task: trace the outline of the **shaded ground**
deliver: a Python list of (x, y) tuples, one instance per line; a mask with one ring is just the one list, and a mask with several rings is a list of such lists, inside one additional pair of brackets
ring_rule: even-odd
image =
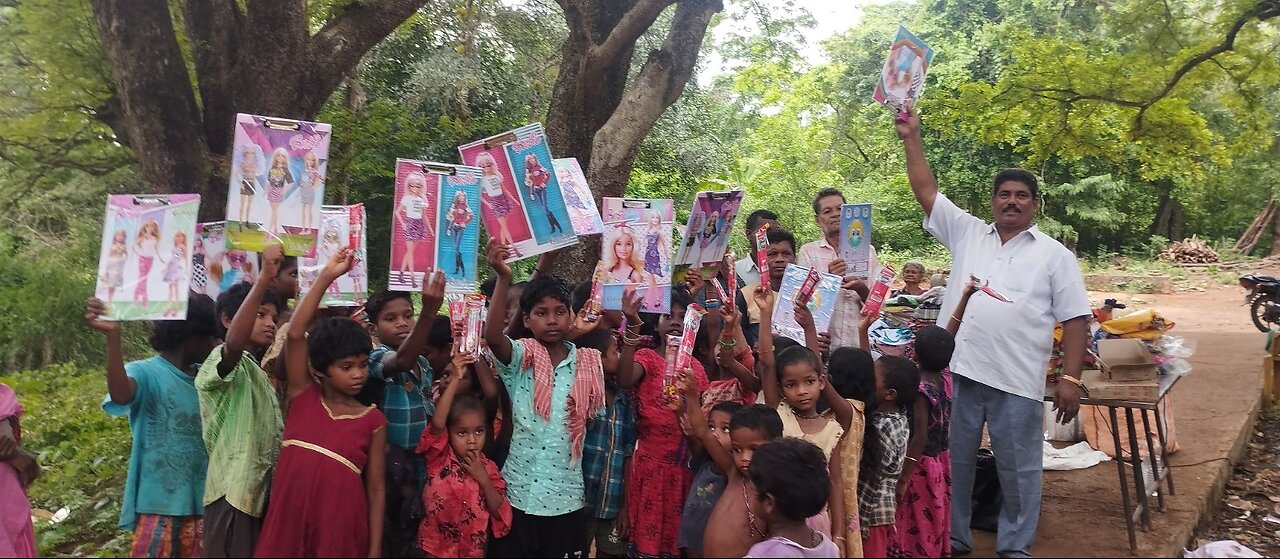
[(1222, 540), (1235, 540), (1267, 557), (1280, 557), (1280, 416), (1274, 409), (1260, 415), (1244, 460), (1234, 469), (1234, 473), (1227, 485), (1226, 498), (1219, 506), (1210, 525), (1197, 534), (1197, 546), (1209, 541)]
[[(1138, 533), (1138, 551), (1130, 553), (1123, 519), (1122, 504), (1115, 465), (1109, 461), (1085, 470), (1045, 473), (1043, 509), (1033, 554), (1041, 557), (1180, 556), (1182, 547), (1190, 542), (1206, 510), (1216, 510), (1221, 501), (1221, 488), (1231, 472), (1231, 458), (1243, 454), (1245, 438), (1251, 432), (1261, 388), (1260, 368), (1265, 337), (1251, 326), (1239, 287), (1207, 284), (1204, 290), (1161, 295), (1090, 294), (1095, 301), (1112, 296), (1130, 305), (1130, 309), (1153, 308), (1177, 323), (1174, 333), (1197, 342), (1196, 354), (1190, 359), (1195, 369), (1172, 390), (1176, 437), (1180, 450), (1170, 458), (1177, 494), (1166, 498), (1166, 510), (1152, 513), (1153, 530)], [(994, 557), (994, 534), (975, 532), (975, 557)]]

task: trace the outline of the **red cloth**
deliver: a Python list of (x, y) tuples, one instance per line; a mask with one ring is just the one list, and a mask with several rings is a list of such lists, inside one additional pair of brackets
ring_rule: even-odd
[[(747, 390), (740, 380), (730, 374), (730, 378), (723, 379), (710, 382), (702, 397), (702, 408), (704, 415), (709, 415), (711, 408), (722, 402), (735, 402), (745, 405), (750, 405), (756, 402), (758, 396), (755, 392)], [(755, 360), (749, 347), (735, 355), (736, 360), (749, 370), (754, 371)]]
[[(637, 447), (632, 459), (632, 469), (627, 485), (627, 507), (633, 528), (632, 541), (638, 553), (651, 556), (662, 555), (679, 556), (677, 541), (681, 515), (693, 474), (687, 466), (687, 447), (675, 413), (666, 406), (666, 395), (664, 391), (665, 359), (652, 349), (640, 349), (635, 354), (635, 360), (644, 370), (643, 378), (634, 390), (634, 400), (636, 408)], [(700, 391), (705, 391), (709, 384), (701, 362), (692, 359), (692, 370)]]
[[(594, 418), (603, 409), (605, 394), (601, 354), (597, 350), (586, 348), (576, 348), (577, 361), (574, 382), (566, 403), (568, 411), (565, 421), (570, 435), (571, 456), (577, 462), (581, 457), (588, 418)], [(535, 412), (546, 420), (550, 421), (551, 397), (554, 380), (554, 366), (545, 347), (535, 339), (523, 339), (524, 348), (522, 368), (532, 368), (534, 375), (534, 389), (533, 400)]]
[(428, 477), (423, 497), (426, 515), (420, 525), (418, 536), (419, 547), (432, 557), (483, 557), (491, 522), (494, 538), (502, 538), (510, 532), (512, 520), (512, 507), (506, 496), (506, 485), (495, 463), (487, 457), (483, 457), (485, 469), (491, 482), (503, 499), (499, 514), (491, 517), (481, 485), (467, 472), (450, 446), (448, 431), (434, 433), (429, 426), (423, 433), (416, 451), (425, 457)]
[(334, 458), (312, 449), (287, 444), (292, 440), (319, 446), (342, 457), (363, 472), (368, 462), (368, 453), (374, 431), (386, 424), (384, 415), (373, 406), (356, 415), (333, 416), (323, 403), (319, 386), (314, 384), (292, 399), (283, 437), (286, 443), (281, 450), (272, 482), (270, 502), (255, 552), (256, 557), (365, 557), (369, 551), (368, 503), (362, 476)]
[(870, 558), (884, 558), (888, 557), (888, 549), (891, 541), (896, 539), (896, 533), (894, 525), (882, 525), (870, 527), (868, 536), (863, 539), (863, 557)]

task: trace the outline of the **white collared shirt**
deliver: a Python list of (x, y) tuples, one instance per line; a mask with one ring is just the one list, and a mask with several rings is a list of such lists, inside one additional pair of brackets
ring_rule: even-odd
[(759, 284), (760, 278), (760, 272), (754, 259), (754, 255), (736, 260), (734, 267), (738, 279), (736, 283), (740, 287), (749, 284)]
[[(862, 299), (855, 291), (842, 289), (832, 314), (832, 321), (828, 333), (831, 338), (830, 350), (834, 350), (843, 347), (860, 347), (860, 318), (862, 306)], [(829, 273), (829, 264), (839, 258), (838, 250), (830, 245), (824, 237), (806, 244), (798, 251), (797, 264), (803, 267), (812, 267), (821, 272)], [(879, 270), (877, 255), (873, 246), (870, 251), (870, 270)]]
[(1075, 256), (1059, 242), (1041, 232), (1035, 225), (1002, 244), (995, 228), (961, 209), (939, 192), (928, 217), (923, 220), (923, 227), (944, 245), (952, 254), (951, 289), (947, 290), (938, 321), (949, 321), (962, 295), (962, 287), (971, 275), (990, 282), (990, 286), (1014, 302), (1005, 303), (979, 292), (970, 299), (957, 334), (951, 368), (954, 373), (1005, 392), (1039, 401), (1043, 398), (1047, 365), (1052, 349), (1055, 323), (1090, 314), (1089, 301)]

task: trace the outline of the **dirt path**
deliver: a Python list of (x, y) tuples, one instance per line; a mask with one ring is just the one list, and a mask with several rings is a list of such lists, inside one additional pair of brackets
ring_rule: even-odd
[[(1243, 447), (1242, 432), (1251, 433), (1260, 391), (1260, 368), (1265, 336), (1252, 327), (1240, 288), (1232, 286), (1213, 286), (1204, 291), (1158, 295), (1090, 294), (1094, 301), (1113, 296), (1133, 309), (1153, 308), (1177, 324), (1173, 332), (1197, 343), (1196, 353), (1191, 359), (1194, 369), (1172, 391), (1178, 451), (1170, 457), (1177, 494), (1166, 498), (1166, 510), (1152, 514), (1153, 529), (1138, 533), (1138, 552), (1129, 552), (1115, 463), (1106, 462), (1085, 470), (1045, 473), (1043, 505), (1037, 540), (1031, 552), (1039, 557), (1181, 556), (1180, 549), (1189, 542), (1206, 507), (1215, 510), (1221, 501), (1220, 487), (1230, 473), (1229, 455), (1239, 456)], [(994, 533), (975, 532), (976, 557), (994, 557)]]

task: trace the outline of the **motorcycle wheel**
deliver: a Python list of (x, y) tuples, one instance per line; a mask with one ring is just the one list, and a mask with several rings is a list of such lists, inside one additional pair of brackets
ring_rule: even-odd
[(1276, 304), (1277, 302), (1272, 295), (1259, 295), (1253, 299), (1250, 305), (1251, 316), (1253, 323), (1258, 330), (1264, 333), (1280, 328), (1280, 323), (1268, 321), (1265, 316), (1268, 303)]

